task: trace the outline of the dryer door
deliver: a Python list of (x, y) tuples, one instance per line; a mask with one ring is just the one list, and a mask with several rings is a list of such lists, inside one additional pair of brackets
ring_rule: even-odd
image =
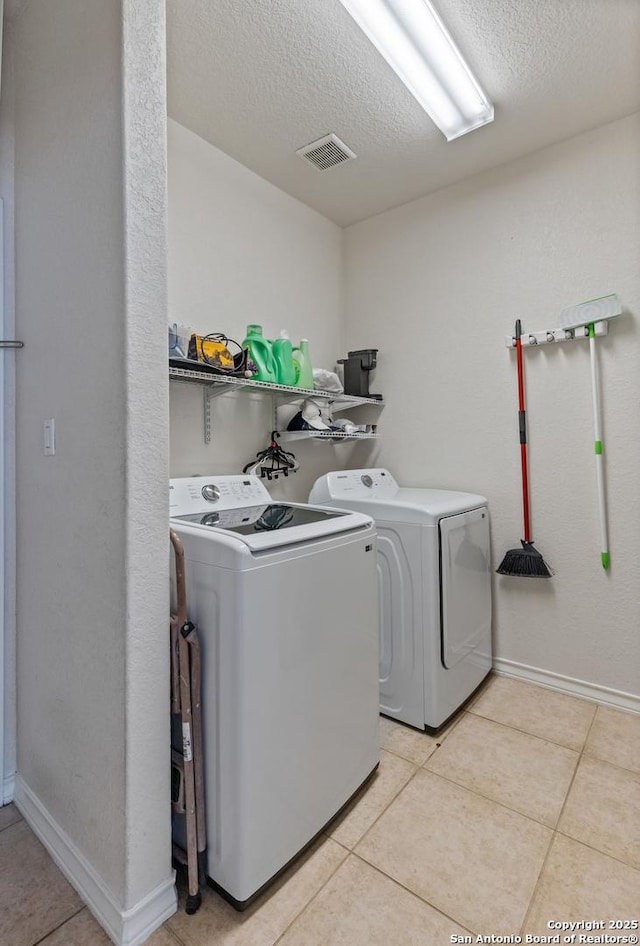
[(490, 656), (491, 624), (491, 593), (488, 510), (486, 506), (457, 515), (441, 519), (439, 524), (440, 538), (441, 611), (441, 631), (442, 663), (449, 670), (475, 650), (480, 659), (486, 651)]

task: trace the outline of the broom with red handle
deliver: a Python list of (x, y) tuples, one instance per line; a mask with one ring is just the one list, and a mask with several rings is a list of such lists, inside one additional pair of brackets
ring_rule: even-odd
[(522, 487), (524, 531), (524, 537), (521, 541), (521, 547), (508, 550), (497, 570), (498, 574), (520, 577), (551, 577), (553, 573), (541, 554), (534, 546), (530, 531), (529, 492), (527, 465), (526, 415), (524, 392), (524, 373), (521, 337), (522, 333), (521, 322), (517, 320), (515, 326), (516, 355), (517, 365), (519, 438), (520, 442)]

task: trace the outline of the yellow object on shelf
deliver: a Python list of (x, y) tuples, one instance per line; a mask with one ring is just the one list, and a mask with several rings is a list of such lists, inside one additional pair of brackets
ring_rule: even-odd
[(234, 359), (224, 342), (195, 334), (192, 334), (189, 344), (189, 349), (188, 358), (217, 367), (224, 371), (233, 371), (234, 367)]

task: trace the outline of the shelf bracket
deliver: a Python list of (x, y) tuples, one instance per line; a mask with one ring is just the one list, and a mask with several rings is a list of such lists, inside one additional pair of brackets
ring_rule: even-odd
[(211, 441), (211, 395), (210, 390), (203, 386), (203, 402), (204, 444), (209, 445)]
[[(211, 444), (212, 430), (212, 418), (211, 403), (213, 399), (229, 393), (229, 388), (219, 383), (219, 385), (203, 386), (203, 407), (204, 441), (205, 445)], [(240, 380), (232, 390), (242, 390), (245, 386)]]

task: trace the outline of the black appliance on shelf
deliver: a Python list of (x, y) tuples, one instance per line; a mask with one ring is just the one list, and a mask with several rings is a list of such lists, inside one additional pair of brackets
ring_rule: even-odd
[(344, 394), (382, 400), (382, 394), (373, 394), (369, 392), (369, 374), (376, 366), (378, 349), (365, 349), (348, 352), (347, 358), (338, 360), (338, 363), (344, 365)]

